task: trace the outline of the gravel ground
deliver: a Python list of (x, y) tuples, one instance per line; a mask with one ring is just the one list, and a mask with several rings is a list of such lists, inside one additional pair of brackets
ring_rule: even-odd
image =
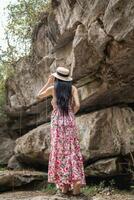
[(108, 196), (106, 195), (97, 195), (91, 199), (94, 200), (134, 200), (134, 195), (130, 194), (113, 194)]
[(128, 192), (117, 193), (115, 192), (112, 194), (106, 193), (98, 194), (92, 197), (87, 198), (83, 197), (71, 197), (67, 196), (49, 195), (47, 193), (47, 196), (44, 192), (36, 191), (16, 191), (12, 192), (5, 192), (0, 194), (0, 200), (87, 200), (85, 199), (90, 200), (134, 200), (134, 194), (132, 194)]
[(0, 200), (90, 200), (92, 198), (87, 198), (85, 199), (85, 197), (70, 197), (66, 195), (62, 196), (57, 194), (58, 195), (47, 195), (43, 192), (23, 191), (19, 191), (15, 192), (9, 192), (1, 193), (0, 196)]

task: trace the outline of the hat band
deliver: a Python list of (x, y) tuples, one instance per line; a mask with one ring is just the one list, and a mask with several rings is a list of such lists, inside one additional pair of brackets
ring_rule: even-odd
[(64, 77), (68, 77), (70, 75), (66, 75), (59, 72), (57, 72), (57, 74)]

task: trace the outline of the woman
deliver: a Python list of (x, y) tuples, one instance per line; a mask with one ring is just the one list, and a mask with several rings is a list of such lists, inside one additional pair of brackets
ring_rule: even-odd
[(48, 96), (53, 96), (51, 103), (53, 107), (53, 110), (51, 114), (51, 149), (49, 158), (48, 171), (48, 182), (56, 184), (64, 194), (68, 192), (69, 190), (73, 189), (73, 195), (80, 195), (80, 188), (86, 184), (84, 170), (83, 162), (83, 158), (80, 149), (79, 140), (77, 134), (77, 129), (75, 119), (75, 115), (79, 109), (80, 105), (78, 93), (77, 89), (72, 83), (72, 79), (69, 75), (69, 69), (62, 67), (58, 67), (55, 73), (51, 74), (47, 82), (43, 88), (38, 92), (37, 99), (41, 99)]

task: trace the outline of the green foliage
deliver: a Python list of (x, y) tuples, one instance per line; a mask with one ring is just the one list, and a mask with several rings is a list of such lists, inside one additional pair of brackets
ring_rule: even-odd
[(29, 54), (30, 50), (32, 34), (33, 29), (38, 21), (41, 14), (41, 13), (46, 11), (50, 8), (51, 2), (50, 0), (19, 0), (15, 3), (10, 2), (7, 7), (8, 8), (5, 8), (8, 13), (8, 17), (7, 24), (5, 28), (5, 37), (7, 44), (6, 50), (4, 47), (4, 49), (0, 48), (0, 117), (5, 116), (3, 107), (5, 103), (5, 83), (6, 79), (14, 73), (14, 66), (16, 62), (19, 58), (28, 54)]
[(4, 112), (4, 107), (6, 99), (5, 92), (5, 82), (7, 75), (6, 69), (7, 70), (5, 65), (1, 63), (0, 64), (0, 121), (3, 121), (6, 117), (5, 110)]
[(5, 171), (6, 169), (6, 167), (0, 166), (0, 171)]
[[(0, 81), (0, 119), (3, 118), (5, 115), (4, 115), (4, 110), (3, 107), (5, 103), (5, 87), (4, 87), (3, 80), (2, 81)], [(3, 116), (4, 115), (4, 116)]]
[(7, 118), (5, 111), (4, 106), (6, 103), (6, 94), (5, 83), (6, 79), (12, 75), (13, 73), (14, 75), (14, 70), (12, 66), (12, 65), (5, 61), (6, 62), (0, 62), (0, 121), (6, 120), (6, 116)]
[(49, 184), (51, 183), (48, 184), (40, 190), (43, 192), (49, 194), (54, 194), (56, 191), (57, 190), (55, 184)]
[(98, 184), (92, 184), (85, 186), (87, 187), (82, 188), (82, 192), (87, 196), (91, 196), (90, 197), (94, 196), (99, 193), (103, 193), (115, 190), (115, 182), (113, 179), (111, 180), (110, 181), (106, 183), (106, 181), (102, 181)]
[(81, 189), (83, 193), (87, 196), (93, 196), (98, 193), (99, 189), (98, 186), (94, 185), (89, 185), (91, 186), (87, 186)]
[(8, 22), (5, 30), (7, 43), (8, 43), (8, 47), (10, 50), (8, 49), (8, 56), (10, 52), (12, 53), (12, 57), (24, 56), (25, 54), (29, 53), (31, 42), (31, 36), (33, 29), (35, 25), (38, 21), (40, 14), (50, 8), (50, 0), (18, 0), (17, 3), (9, 3), (9, 4), (6, 9), (7, 9), (8, 13)]
[(10, 66), (10, 65), (14, 65), (17, 60), (21, 57), (28, 55), (30, 51), (32, 35), (33, 30), (41, 15), (41, 13), (43, 13), (51, 8), (51, 0), (19, 0), (15, 3), (11, 3), (11, 1), (5, 9), (8, 14), (7, 24), (5, 28), (5, 39), (7, 44), (5, 49), (0, 48), (0, 63), (3, 63)]

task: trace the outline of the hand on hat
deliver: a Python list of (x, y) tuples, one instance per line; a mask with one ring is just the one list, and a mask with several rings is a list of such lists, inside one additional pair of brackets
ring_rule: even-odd
[(54, 82), (55, 77), (51, 74), (50, 73), (48, 80), (48, 81), (49, 84), (53, 84)]

